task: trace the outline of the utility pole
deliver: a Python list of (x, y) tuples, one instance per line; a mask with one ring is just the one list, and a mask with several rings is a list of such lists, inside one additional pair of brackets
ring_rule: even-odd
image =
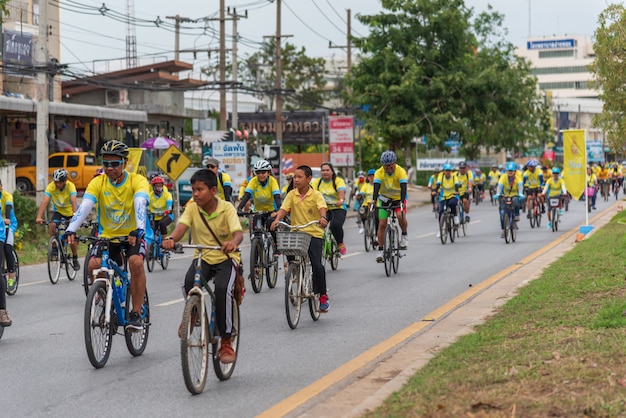
[(237, 74), (238, 70), (237, 65), (237, 44), (238, 40), (237, 23), (239, 18), (247, 18), (248, 16), (247, 9), (244, 15), (238, 15), (235, 8), (231, 14), (229, 7), (228, 14), (232, 17), (233, 25), (232, 58), (232, 96), (231, 111), (232, 115), (231, 122), (232, 128), (237, 129), (238, 127), (238, 116), (237, 101), (238, 103), (237, 94), (238, 96), (237, 87)]
[(226, 93), (225, 86), (225, 45), (225, 0), (220, 0), (220, 15), (219, 22), (220, 30), (220, 49), (219, 56), (220, 64), (219, 62), (220, 78), (220, 130), (226, 130), (227, 128)]
[(174, 16), (166, 16), (167, 19), (175, 20), (175, 60), (177, 61), (179, 60), (180, 46), (180, 22), (193, 22), (193, 20), (189, 18), (185, 17), (180, 17), (178, 14)]
[(35, 53), (35, 59), (39, 68), (36, 79), (36, 96), (37, 102), (36, 106), (37, 114), (36, 147), (36, 155), (38, 163), (36, 166), (36, 200), (38, 207), (43, 199), (43, 192), (47, 184), (48, 176), (48, 160), (49, 148), (48, 144), (49, 118), (48, 73), (47, 74), (48, 60), (48, 0), (44, 0), (40, 2), (37, 47)]
[(331, 49), (336, 48), (347, 49), (347, 68), (348, 74), (351, 70), (352, 65), (351, 60), (351, 51), (352, 47), (351, 40), (351, 9), (347, 9), (347, 44), (342, 46), (334, 46), (329, 40), (329, 48)]

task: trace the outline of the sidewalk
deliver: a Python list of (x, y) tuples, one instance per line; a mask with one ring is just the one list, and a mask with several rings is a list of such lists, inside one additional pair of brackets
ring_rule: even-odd
[[(318, 416), (341, 417), (358, 417), (382, 404), (386, 398), (403, 386), (413, 374), (423, 366), (439, 351), (454, 343), (461, 336), (473, 332), (474, 327), (482, 323), (492, 315), (496, 309), (515, 296), (518, 288), (541, 276), (543, 270), (575, 245), (578, 230), (575, 229), (536, 251), (513, 266), (489, 278), (430, 314), (420, 322), (408, 327), (389, 339), (388, 349), (361, 366), (355, 367), (355, 371), (300, 405), (285, 416), (292, 417), (311, 417)], [(622, 202), (618, 201), (602, 212), (593, 217), (591, 221), (594, 227), (590, 234), (606, 224), (621, 208)], [(416, 189), (411, 202), (414, 206), (429, 202), (429, 193)], [(359, 363), (358, 357), (350, 362)], [(363, 353), (361, 360), (369, 353)]]

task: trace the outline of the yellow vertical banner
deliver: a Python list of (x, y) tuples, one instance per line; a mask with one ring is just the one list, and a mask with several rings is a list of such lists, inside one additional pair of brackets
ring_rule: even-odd
[(128, 172), (137, 173), (140, 165), (142, 154), (144, 150), (141, 148), (129, 148), (129, 153), (128, 162), (126, 167)]
[(584, 193), (586, 180), (586, 153), (585, 130), (563, 130), (563, 142), (564, 164), (563, 176), (567, 190), (575, 199), (579, 200)]

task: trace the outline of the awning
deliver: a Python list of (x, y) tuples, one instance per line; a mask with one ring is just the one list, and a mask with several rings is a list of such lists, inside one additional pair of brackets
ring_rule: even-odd
[[(148, 122), (147, 113), (142, 111), (120, 109), (59, 102), (49, 102), (49, 114), (55, 115), (93, 118), (131, 122)], [(30, 113), (37, 113), (37, 101), (29, 99), (13, 98), (4, 96), (0, 96), (0, 111), (12, 111)]]

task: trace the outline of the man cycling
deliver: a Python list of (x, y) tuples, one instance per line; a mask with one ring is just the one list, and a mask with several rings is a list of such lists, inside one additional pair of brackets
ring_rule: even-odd
[(459, 225), (459, 218), (457, 214), (457, 210), (459, 182), (457, 176), (457, 174), (452, 172), (452, 164), (446, 162), (443, 166), (443, 171), (439, 174), (434, 188), (431, 194), (434, 196), (438, 195), (437, 199), (439, 203), (439, 207), (438, 211), (440, 220), (446, 206), (450, 207), (451, 211), (454, 215), (454, 221), (455, 225)]
[[(140, 314), (146, 291), (146, 277), (143, 263), (146, 252), (146, 243), (144, 237), (146, 230), (150, 233), (150, 225), (146, 223), (150, 185), (144, 176), (126, 171), (129, 151), (128, 146), (121, 142), (113, 140), (104, 144), (100, 151), (102, 157), (105, 173), (92, 179), (85, 192), (81, 204), (66, 231), (67, 240), (70, 245), (75, 242), (75, 233), (89, 214), (92, 208), (96, 206), (98, 215), (99, 237), (110, 238), (121, 236), (128, 236), (128, 241), (124, 243), (111, 243), (109, 247), (109, 256), (122, 266), (121, 254), (123, 250), (127, 256), (131, 279), (132, 309), (127, 327), (131, 330), (142, 330), (142, 324)], [(101, 244), (97, 243), (93, 248), (89, 262), (89, 272), (101, 267)]]
[[(374, 178), (374, 184), (373, 201), (378, 206), (388, 205), (392, 203), (400, 203), (400, 207), (396, 208), (398, 222), (402, 231), (401, 239), (399, 245), (401, 249), (407, 249), (408, 245), (408, 237), (407, 233), (408, 223), (406, 217), (406, 201), (408, 182), (407, 173), (402, 167), (396, 164), (397, 157), (393, 151), (387, 150), (381, 154), (380, 161), (382, 165), (375, 173)], [(384, 256), (382, 244), (384, 243), (384, 235), (387, 224), (388, 212), (384, 209), (379, 209), (378, 215), (379, 219), (379, 223), (377, 235), (378, 241), (378, 250), (376, 261), (380, 263), (384, 262)]]
[(459, 162), (459, 170), (457, 174), (459, 185), (459, 191), (460, 203), (463, 204), (463, 209), (465, 213), (465, 219), (461, 219), (460, 221), (470, 223), (470, 218), (469, 214), (470, 210), (470, 197), (472, 194), (472, 190), (474, 182), (474, 176), (470, 169), (469, 171), (466, 161)]
[(492, 164), (491, 169), (487, 175), (487, 177), (489, 184), (490, 196), (491, 196), (495, 195), (498, 183), (502, 173), (501, 172), (496, 164)]
[(486, 180), (486, 175), (481, 171), (480, 167), (475, 168), (474, 177), (474, 185), (475, 187), (476, 197), (474, 200), (476, 203), (478, 199), (478, 194), (480, 194), (481, 198), (484, 198), (484, 188)]
[[(544, 184), (543, 174), (536, 167), (540, 164), (535, 160), (530, 160), (527, 164), (527, 168), (523, 175), (523, 184), (526, 197), (530, 197), (534, 194), (541, 205), (541, 213), (545, 213), (544, 198), (541, 194), (541, 189)], [(527, 211), (528, 209), (527, 218), (531, 219), (531, 199), (527, 199)]]
[[(514, 208), (514, 220), (519, 222), (520, 201), (524, 199), (523, 188), (523, 179), (521, 175), (518, 171), (515, 162), (508, 162), (506, 166), (506, 173), (501, 175), (494, 198), (497, 199), (501, 196), (507, 197), (511, 197)], [(504, 227), (504, 216), (506, 208), (505, 202), (501, 200), (499, 209), (500, 213), (501, 233), (501, 238), (505, 238)]]
[(439, 176), (440, 171), (439, 168), (435, 168), (432, 175), (430, 176), (428, 181), (427, 186), (431, 191), (431, 203), (433, 208), (433, 212), (436, 212), (438, 209), (438, 203), (436, 199), (436, 193), (435, 193), (437, 186), (437, 180)]
[[(69, 222), (75, 214), (77, 207), (77, 191), (75, 186), (72, 182), (68, 180), (68, 173), (66, 169), (61, 168), (54, 171), (51, 182), (47, 186), (44, 192), (44, 196), (38, 211), (36, 219), (36, 224), (44, 224), (43, 214), (51, 200), (53, 206), (53, 212), (51, 220), (52, 221), (49, 225), (49, 234), (51, 238), (56, 232), (58, 223), (64, 219)], [(80, 270), (80, 265), (77, 258), (78, 243), (74, 242), (70, 246), (72, 253), (72, 263), (74, 270)]]
[(167, 227), (173, 222), (174, 218), (172, 211), (173, 199), (171, 194), (168, 189), (164, 186), (164, 182), (163, 178), (159, 176), (154, 176), (150, 182), (151, 187), (149, 195), (149, 204), (148, 208), (149, 212), (154, 214), (154, 223), (155, 229), (158, 228), (162, 236), (167, 235)]
[(359, 216), (357, 219), (357, 224), (359, 227), (359, 234), (363, 234), (367, 219), (370, 205), (372, 201), (374, 188), (373, 184), (375, 171), (374, 169), (369, 169), (367, 173), (367, 177), (365, 182), (356, 193), (356, 199), (359, 204), (358, 213), (359, 211)]
[[(548, 217), (548, 221), (547, 228), (550, 229), (552, 228), (550, 209), (552, 209), (550, 202), (550, 198), (558, 198), (561, 203), (562, 196), (566, 196), (567, 192), (564, 179), (560, 175), (560, 170), (557, 166), (552, 169), (552, 177), (546, 181), (541, 195), (547, 195), (549, 200), (548, 201), (549, 205)], [(562, 215), (562, 209), (560, 209), (560, 204), (559, 202), (559, 215)]]
[(228, 202), (232, 202), (232, 188), (231, 179), (230, 175), (219, 168), (219, 161), (215, 158), (208, 158), (203, 162), (206, 168), (214, 172), (218, 179), (218, 192), (217, 196), (222, 199)]
[(4, 190), (0, 180), (0, 199), (2, 203), (1, 205), (4, 209), (4, 219), (6, 238), (4, 245), (4, 258), (6, 261), (8, 277), (6, 285), (8, 291), (13, 291), (17, 285), (15, 278), (15, 272), (16, 268), (15, 264), (15, 260), (13, 256), (13, 246), (15, 237), (18, 227), (18, 221), (15, 214), (13, 196), (12, 194)]

